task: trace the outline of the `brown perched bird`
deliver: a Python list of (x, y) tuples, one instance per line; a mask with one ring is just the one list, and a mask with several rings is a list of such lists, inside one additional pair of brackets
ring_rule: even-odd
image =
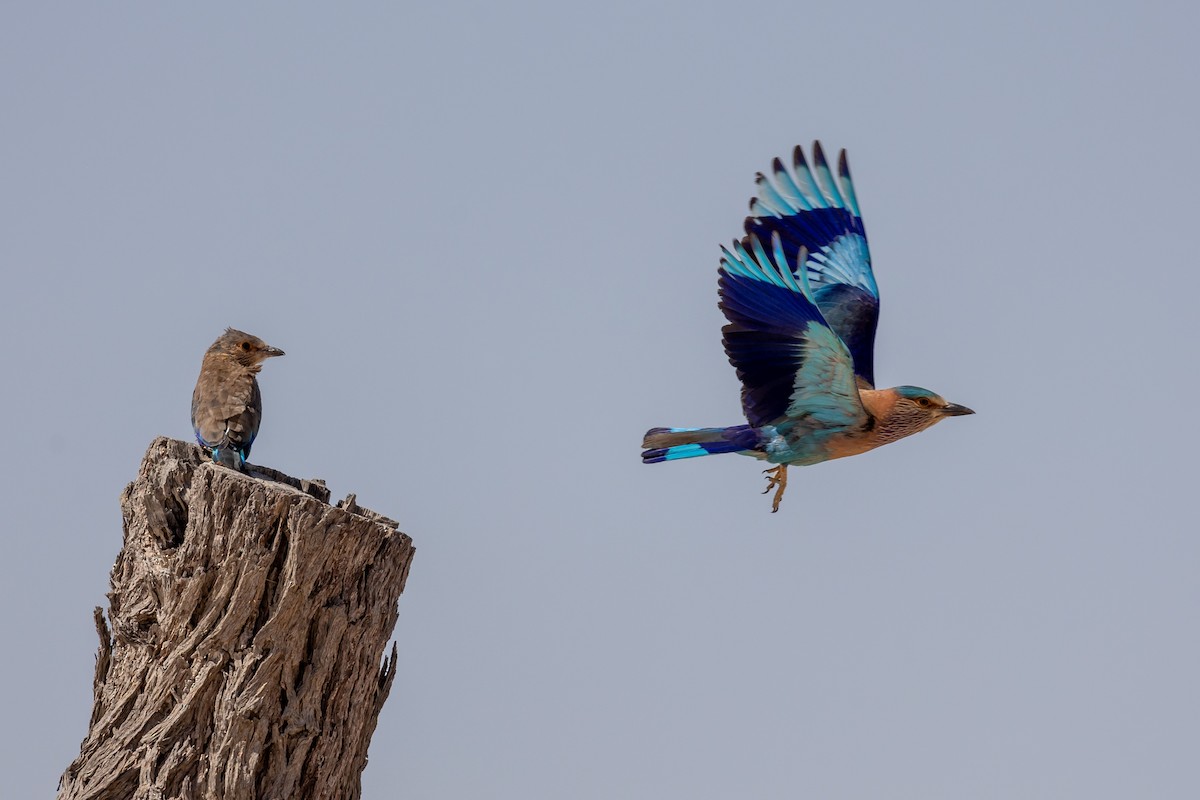
[(266, 358), (285, 355), (282, 350), (270, 346), (255, 336), (229, 328), (206, 351), (192, 398), (191, 418), (197, 441), (203, 447), (211, 451), (214, 462), (242, 471), (260, 426), (262, 411), (261, 393), (255, 376)]

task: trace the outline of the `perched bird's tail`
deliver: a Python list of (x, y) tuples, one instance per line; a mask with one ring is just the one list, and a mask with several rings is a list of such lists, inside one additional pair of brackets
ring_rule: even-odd
[(227, 447), (222, 448), (212, 447), (213, 462), (217, 463), (238, 471), (245, 471), (245, 459), (244, 454), (240, 451)]
[(642, 446), (646, 448), (642, 454), (643, 463), (652, 463), (724, 453), (737, 453), (760, 449), (758, 432), (748, 424), (721, 428), (651, 428), (645, 435)]

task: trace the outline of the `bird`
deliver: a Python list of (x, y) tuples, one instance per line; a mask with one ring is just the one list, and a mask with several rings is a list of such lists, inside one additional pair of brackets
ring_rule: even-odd
[(268, 345), (256, 336), (229, 327), (205, 352), (192, 398), (191, 419), (197, 442), (211, 453), (213, 462), (244, 472), (247, 458), (260, 427), (262, 412), (261, 394), (256, 377), (265, 359), (284, 355), (284, 351)]
[(769, 463), (765, 494), (774, 489), (772, 513), (777, 512), (786, 488), (788, 466), (806, 466), (865, 452), (919, 432), (947, 418), (976, 413), (925, 388), (907, 385), (875, 389), (874, 344), (879, 312), (879, 297), (861, 214), (844, 149), (840, 152), (836, 181), (818, 140), (812, 147), (812, 168), (800, 146), (794, 148), (791, 170), (775, 157), (770, 176), (756, 173), (757, 195), (751, 199), (743, 237), (722, 248), (718, 278), (718, 305), (728, 322), (721, 330), (725, 352), (740, 381), (742, 407), (748, 424), (706, 428), (652, 428), (643, 436), (643, 463), (657, 463), (724, 453), (744, 454)]

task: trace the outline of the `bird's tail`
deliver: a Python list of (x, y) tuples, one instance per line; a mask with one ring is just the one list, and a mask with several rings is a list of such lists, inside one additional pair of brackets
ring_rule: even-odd
[(642, 459), (644, 463), (654, 463), (716, 454), (744, 452), (759, 449), (759, 436), (756, 430), (747, 424), (722, 428), (652, 428), (644, 435)]
[(244, 452), (233, 449), (229, 447), (211, 447), (213, 462), (238, 471), (245, 472), (245, 457)]

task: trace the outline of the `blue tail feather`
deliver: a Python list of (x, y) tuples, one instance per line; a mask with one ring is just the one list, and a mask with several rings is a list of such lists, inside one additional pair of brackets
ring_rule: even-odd
[(759, 449), (759, 436), (756, 430), (746, 424), (724, 428), (654, 428), (647, 432), (643, 444), (642, 458), (644, 463), (653, 463), (725, 453), (741, 453)]
[(642, 453), (643, 463), (656, 463), (667, 461), (725, 453), (743, 452), (748, 448), (733, 442), (710, 442), (708, 443), (694, 443), (674, 446), (666, 448), (658, 448), (647, 450)]

